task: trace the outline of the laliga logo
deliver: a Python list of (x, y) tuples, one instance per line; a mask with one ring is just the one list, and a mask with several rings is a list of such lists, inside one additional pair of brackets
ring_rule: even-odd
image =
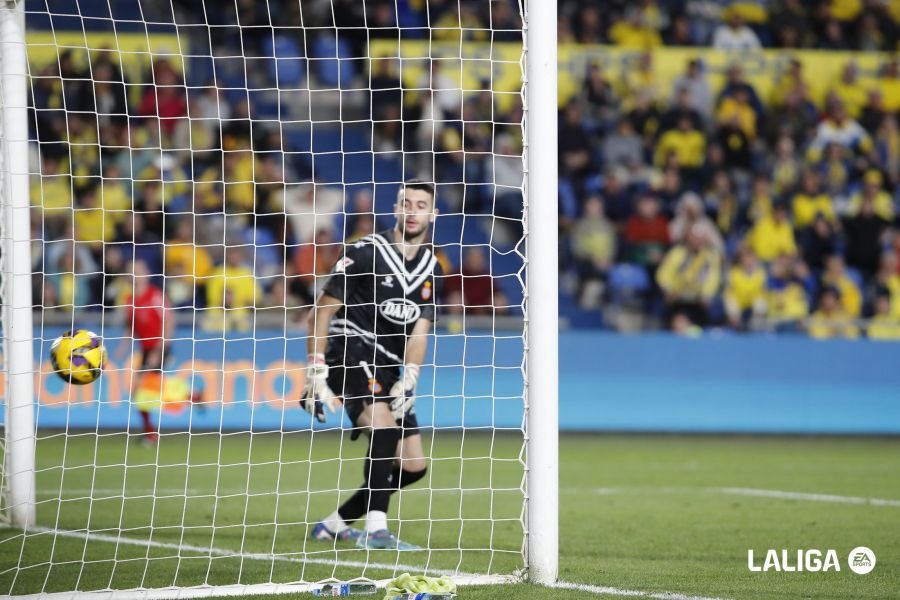
[[(769, 549), (762, 564), (755, 564), (753, 549), (748, 549), (748, 569), (752, 572), (767, 572), (771, 570), (779, 572), (799, 572), (842, 571), (836, 550), (830, 548), (824, 552), (824, 560), (822, 551), (815, 549), (806, 550), (798, 549), (794, 555), (787, 549), (778, 550)], [(867, 574), (873, 570), (876, 562), (875, 553), (870, 549), (862, 546), (853, 549), (848, 556), (848, 566), (855, 574)]]

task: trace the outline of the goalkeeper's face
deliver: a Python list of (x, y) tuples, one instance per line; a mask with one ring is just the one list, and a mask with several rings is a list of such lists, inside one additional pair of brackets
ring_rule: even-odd
[(434, 206), (434, 197), (425, 190), (406, 188), (400, 192), (395, 209), (395, 214), (399, 226), (405, 238), (409, 239), (424, 235), (430, 225), (434, 220), (437, 212)]

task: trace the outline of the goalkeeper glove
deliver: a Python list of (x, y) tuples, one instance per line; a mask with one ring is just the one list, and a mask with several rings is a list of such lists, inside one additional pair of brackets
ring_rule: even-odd
[(306, 376), (300, 401), (301, 407), (315, 417), (319, 422), (324, 423), (326, 419), (324, 408), (327, 407), (332, 414), (336, 411), (337, 400), (327, 383), (328, 367), (322, 354), (313, 354), (308, 357)]
[(405, 414), (409, 412), (413, 412), (416, 399), (415, 392), (420, 369), (419, 365), (413, 364), (405, 365), (402, 377), (392, 387), (389, 395), (393, 398), (391, 402), (391, 410), (393, 417), (397, 420), (402, 420)]

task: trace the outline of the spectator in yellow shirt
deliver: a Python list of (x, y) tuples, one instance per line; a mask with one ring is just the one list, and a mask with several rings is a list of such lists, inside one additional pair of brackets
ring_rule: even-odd
[(796, 58), (790, 58), (786, 68), (779, 76), (772, 90), (771, 97), (771, 104), (777, 107), (784, 106), (786, 98), (790, 92), (798, 87), (808, 88), (809, 86), (804, 73), (802, 61)]
[(825, 264), (825, 269), (822, 275), (822, 285), (837, 290), (843, 310), (849, 315), (855, 318), (861, 314), (862, 308), (862, 295), (856, 283), (847, 275), (844, 260), (840, 255), (834, 255), (827, 258)]
[(855, 20), (863, 8), (863, 0), (831, 0), (827, 3), (828, 7), (828, 12), (833, 19), (844, 22), (850, 22)]
[(741, 88), (737, 88), (733, 94), (724, 98), (721, 102), (717, 116), (717, 120), (720, 125), (725, 124), (735, 123), (740, 130), (746, 135), (749, 140), (755, 139), (757, 132), (756, 114), (749, 101), (749, 97), (746, 89)]
[(818, 309), (810, 317), (808, 328), (809, 335), (816, 339), (843, 338), (853, 339), (859, 337), (859, 331), (854, 322), (854, 317), (846, 312), (842, 306), (840, 290), (833, 287), (826, 287), (820, 296)]
[[(900, 110), (900, 61), (895, 57), (888, 59), (884, 66), (878, 82), (878, 87), (882, 92), (884, 100), (885, 108), (890, 111), (896, 111)], [(897, 4), (900, 8), (900, 2), (893, 0)], [(897, 12), (900, 12), (899, 7)]]
[(677, 128), (670, 130), (663, 134), (658, 143), (654, 158), (655, 163), (660, 169), (664, 166), (670, 153), (674, 153), (681, 168), (696, 169), (702, 166), (705, 158), (706, 142), (704, 135), (694, 127), (692, 120), (686, 116), (682, 116), (677, 123)]
[(254, 161), (252, 152), (244, 150), (233, 150), (223, 152), (224, 180), (224, 201), (225, 211), (230, 214), (242, 213), (247, 214), (252, 214), (255, 204), (254, 169)]
[(770, 168), (773, 191), (776, 195), (788, 194), (799, 181), (801, 169), (801, 161), (797, 154), (795, 142), (789, 135), (782, 135), (775, 144), (775, 155)]
[(121, 167), (116, 163), (110, 162), (104, 165), (102, 185), (100, 189), (102, 207), (108, 217), (117, 225), (123, 222), (130, 216), (133, 205), (128, 183), (121, 173)]
[(173, 306), (186, 306), (192, 304), (196, 290), (205, 291), (205, 285), (213, 267), (210, 255), (204, 247), (196, 245), (192, 220), (188, 215), (177, 222), (175, 234), (172, 239), (168, 240), (165, 249), (165, 273), (167, 277), (167, 293)]
[(708, 308), (721, 287), (721, 255), (710, 243), (705, 228), (695, 225), (689, 231), (685, 242), (670, 249), (663, 259), (656, 273), (657, 281), (664, 294), (667, 307), (667, 315), (670, 323), (679, 314), (687, 316), (693, 323), (703, 326), (708, 320)]
[(889, 222), (893, 221), (895, 213), (894, 208), (893, 201), (890, 194), (883, 189), (883, 177), (881, 173), (875, 169), (871, 169), (864, 174), (862, 189), (851, 197), (848, 208), (848, 215), (853, 217), (859, 214), (863, 204), (864, 199), (872, 199), (875, 214), (882, 219)]
[(820, 161), (827, 146), (832, 143), (836, 143), (843, 147), (848, 156), (854, 154), (869, 155), (874, 147), (872, 139), (868, 133), (857, 120), (850, 118), (842, 102), (836, 98), (829, 102), (828, 110), (816, 129), (816, 133), (807, 150), (807, 157), (809, 161), (814, 162)]
[(231, 246), (226, 249), (226, 264), (213, 271), (207, 283), (207, 314), (205, 318), (206, 329), (216, 331), (225, 331), (233, 329), (245, 332), (251, 328), (253, 309), (258, 299), (262, 299), (262, 291), (256, 280), (252, 269), (246, 265), (244, 248), (240, 246)]
[(883, 292), (877, 295), (875, 301), (875, 313), (870, 320), (866, 328), (867, 335), (870, 339), (886, 341), (891, 340), (900, 340), (900, 319), (892, 311), (890, 294)]
[(797, 251), (793, 228), (787, 215), (787, 209), (783, 204), (779, 203), (774, 205), (771, 216), (765, 216), (759, 219), (748, 235), (748, 241), (751, 248), (761, 260), (767, 263), (782, 255), (793, 256)]
[(824, 193), (821, 188), (821, 177), (813, 169), (808, 169), (803, 174), (801, 190), (793, 196), (793, 208), (794, 224), (798, 230), (811, 226), (818, 215), (821, 215), (833, 225), (838, 221), (830, 196)]
[(729, 270), (727, 286), (724, 295), (724, 302), (726, 314), (730, 325), (736, 329), (757, 328), (759, 320), (764, 316), (766, 308), (766, 289), (767, 277), (764, 269), (751, 249), (744, 247), (739, 250), (737, 263)]
[(589, 308), (596, 306), (602, 289), (601, 282), (605, 282), (616, 255), (616, 232), (612, 223), (606, 218), (602, 201), (599, 197), (593, 196), (588, 198), (585, 204), (583, 217), (576, 222), (570, 234), (572, 250), (580, 275), (580, 282), (578, 295), (580, 306)]
[(749, 218), (754, 222), (764, 217), (771, 215), (774, 202), (771, 190), (769, 177), (763, 174), (759, 174), (754, 179), (747, 213)]
[(98, 259), (104, 243), (113, 241), (116, 231), (114, 219), (101, 207), (98, 186), (91, 185), (80, 192), (74, 213), (75, 241), (85, 242)]
[(659, 80), (653, 67), (653, 54), (649, 52), (642, 52), (637, 57), (637, 62), (622, 70), (620, 87), (624, 106), (634, 106), (642, 96), (649, 98), (654, 102), (660, 98)]
[[(447, 42), (458, 43), (462, 41), (484, 41), (491, 32), (486, 31), (485, 25), (479, 17), (476, 9), (477, 5), (463, 2), (459, 4), (458, 10), (448, 10), (438, 19), (434, 22), (433, 31), (434, 38)], [(391, 13), (391, 5), (380, 6), (387, 12), (386, 19), (393, 20)]]
[(868, 89), (859, 81), (858, 72), (858, 67), (852, 60), (845, 64), (840, 77), (832, 86), (830, 93), (842, 101), (846, 109), (849, 116), (854, 119), (858, 119), (868, 99)]
[(636, 49), (653, 49), (662, 45), (662, 41), (658, 32), (645, 24), (643, 16), (639, 10), (633, 9), (626, 11), (625, 18), (613, 24), (609, 31), (610, 40), (617, 46)]
[(41, 160), (41, 173), (39, 178), (33, 179), (30, 185), (30, 200), (32, 206), (46, 209), (72, 209), (72, 180), (65, 162), (53, 156), (44, 156)]
[(43, 156), (41, 162), (41, 175), (32, 179), (29, 192), (31, 206), (41, 209), (45, 231), (45, 235), (54, 236), (69, 224), (73, 207), (72, 182), (66, 163), (52, 156)]
[(770, 276), (767, 283), (766, 301), (767, 307), (767, 320), (776, 331), (794, 331), (799, 323), (810, 314), (806, 292), (802, 284), (795, 275), (793, 264), (795, 259), (785, 256), (777, 258), (772, 264)]

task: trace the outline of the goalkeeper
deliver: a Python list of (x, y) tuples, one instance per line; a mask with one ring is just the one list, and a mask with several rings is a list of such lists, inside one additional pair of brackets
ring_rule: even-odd
[[(412, 550), (419, 547), (401, 541), (388, 529), (387, 514), (392, 493), (423, 478), (427, 468), (414, 408), (416, 385), (435, 314), (435, 284), (441, 273), (428, 235), (436, 213), (433, 185), (412, 179), (401, 186), (395, 207), (396, 224), (393, 229), (366, 236), (347, 248), (337, 262), (309, 317), (308, 364), (301, 405), (321, 422), (325, 422), (325, 407), (333, 413), (341, 400), (354, 427), (352, 440), (365, 432), (369, 442), (361, 487), (333, 513), (314, 526), (311, 537), (322, 540), (355, 540), (358, 548)], [(349, 526), (366, 514), (364, 532)]]

